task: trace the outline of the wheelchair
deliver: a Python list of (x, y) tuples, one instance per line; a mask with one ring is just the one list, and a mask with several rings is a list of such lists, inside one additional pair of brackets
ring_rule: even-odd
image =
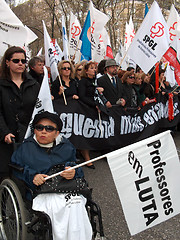
[[(14, 179), (7, 178), (2, 181), (0, 187), (0, 229), (3, 240), (53, 240), (52, 234), (52, 230), (50, 217), (46, 214), (42, 212), (32, 210), (31, 203), (33, 202), (23, 198), (24, 194), (21, 193), (20, 189), (17, 185)], [(98, 205), (91, 199), (87, 199), (86, 208), (89, 216), (93, 231), (93, 235), (92, 240), (105, 240), (103, 228), (101, 211)], [(17, 166), (13, 166), (11, 163), (11, 168), (15, 168), (17, 171)], [(18, 169), (18, 171), (23, 171), (22, 169)]]

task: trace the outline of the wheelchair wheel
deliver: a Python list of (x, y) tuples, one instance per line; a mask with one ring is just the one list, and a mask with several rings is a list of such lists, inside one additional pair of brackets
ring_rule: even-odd
[(7, 179), (3, 180), (0, 186), (0, 228), (3, 238), (3, 240), (23, 240), (27, 239), (27, 228), (25, 224), (27, 220), (26, 218), (26, 214), (23, 200), (18, 188), (15, 183), (11, 180), (10, 179)]

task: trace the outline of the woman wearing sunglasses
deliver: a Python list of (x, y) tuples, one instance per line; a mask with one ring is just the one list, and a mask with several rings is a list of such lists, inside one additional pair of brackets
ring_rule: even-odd
[[(15, 174), (18, 178), (26, 182), (27, 185), (34, 191), (37, 187), (48, 184), (52, 186), (51, 192), (42, 193), (37, 195), (33, 200), (32, 208), (37, 211), (42, 211), (49, 215), (51, 219), (52, 225), (53, 239), (57, 240), (67, 239), (92, 240), (92, 229), (85, 206), (86, 202), (86, 198), (79, 193), (63, 193), (57, 191), (58, 185), (66, 183), (66, 190), (71, 183), (71, 179), (83, 178), (83, 173), (81, 168), (66, 170), (75, 164), (76, 158), (76, 152), (74, 146), (65, 138), (59, 135), (62, 127), (62, 123), (58, 115), (46, 111), (36, 115), (33, 121), (34, 135), (25, 140), (21, 146), (15, 151), (12, 157), (12, 162), (24, 168), (23, 173), (16, 172)], [(58, 184), (53, 185), (54, 181), (56, 184), (56, 178), (52, 181), (50, 180), (46, 183), (45, 177), (53, 173), (49, 174), (49, 170), (53, 168), (56, 169), (61, 165), (64, 171), (60, 174), (63, 180), (57, 178)], [(55, 172), (59, 172), (57, 169)]]
[(63, 97), (63, 93), (64, 91), (65, 97), (72, 97), (73, 99), (77, 99), (79, 98), (77, 94), (77, 88), (75, 80), (73, 79), (74, 75), (74, 68), (71, 62), (66, 60), (62, 60), (64, 61), (59, 62), (58, 67), (59, 74), (61, 78), (62, 85), (61, 85), (59, 77), (52, 83), (51, 92), (55, 100)]
[(31, 118), (32, 114), (40, 87), (38, 83), (33, 79), (27, 78), (26, 73), (26, 54), (24, 50), (19, 47), (13, 46), (6, 50), (1, 63), (0, 90), (0, 162), (1, 166), (0, 171), (0, 178), (4, 177), (9, 175), (8, 163), (12, 154), (13, 149), (12, 142), (12, 138), (15, 138), (16, 142), (22, 142), (29, 122)]
[(136, 90), (133, 87), (134, 82), (135, 84), (135, 76), (134, 71), (129, 71), (125, 72), (122, 78), (123, 86), (123, 90), (124, 94), (126, 97), (126, 103), (124, 107), (127, 109), (128, 108), (137, 108), (138, 106), (138, 99)]

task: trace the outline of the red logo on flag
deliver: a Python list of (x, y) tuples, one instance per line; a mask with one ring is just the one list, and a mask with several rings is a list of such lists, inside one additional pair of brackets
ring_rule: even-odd
[(74, 38), (80, 34), (81, 32), (80, 28), (79, 27), (79, 26), (74, 25), (74, 24), (73, 22), (71, 29), (72, 38)]
[(176, 35), (176, 28), (177, 22), (174, 22), (172, 26), (169, 28), (170, 40), (173, 41), (173, 40)]
[(163, 27), (162, 23), (158, 22), (156, 23), (155, 24), (155, 25), (151, 27), (150, 31), (151, 33), (151, 35), (150, 35), (152, 38), (159, 37), (163, 36), (164, 32), (164, 25)]

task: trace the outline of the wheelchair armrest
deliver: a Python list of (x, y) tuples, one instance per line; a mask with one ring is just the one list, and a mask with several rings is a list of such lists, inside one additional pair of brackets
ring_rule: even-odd
[(24, 168), (18, 165), (13, 163), (9, 163), (9, 165), (8, 163), (9, 167), (19, 172), (23, 172), (24, 170)]

